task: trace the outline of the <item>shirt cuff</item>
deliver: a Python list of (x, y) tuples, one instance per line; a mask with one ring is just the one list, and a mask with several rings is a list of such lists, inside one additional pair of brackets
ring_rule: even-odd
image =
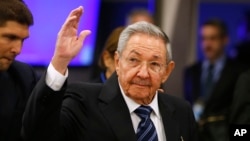
[(59, 91), (62, 87), (68, 76), (68, 68), (67, 70), (65, 74), (66, 75), (63, 75), (57, 71), (51, 63), (50, 63), (47, 70), (46, 79), (45, 78), (46, 83), (48, 86), (49, 87), (53, 90), (55, 91)]

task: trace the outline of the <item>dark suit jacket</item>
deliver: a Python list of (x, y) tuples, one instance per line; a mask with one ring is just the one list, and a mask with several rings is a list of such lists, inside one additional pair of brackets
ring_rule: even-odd
[(230, 117), (230, 123), (233, 124), (250, 124), (250, 84), (250, 70), (248, 70), (248, 71), (240, 75), (239, 79), (238, 79), (234, 93), (234, 97)]
[[(206, 104), (204, 113), (205, 115), (203, 116), (208, 116), (222, 114), (228, 114), (229, 110), (229, 106), (231, 105), (232, 101), (234, 88), (239, 75), (247, 68), (237, 62), (231, 59), (227, 58), (224, 68), (222, 70), (220, 77), (215, 85), (215, 86), (212, 91), (212, 93)], [(184, 84), (185, 91), (184, 92), (185, 98), (193, 104), (198, 98), (200, 96), (201, 80), (202, 63), (200, 62), (199, 62), (186, 69), (185, 74), (185, 86)]]
[[(66, 90), (66, 84), (61, 91), (56, 92), (47, 87), (44, 80), (44, 76), (39, 82), (34, 90), (32, 95), (29, 100), (24, 116), (23, 123), (23, 137), (27, 140), (37, 140), (35, 141), (44, 140), (65, 140), (69, 141), (73, 140), (76, 141), (80, 140), (97, 141), (136, 141), (136, 138), (128, 108), (122, 96), (119, 86), (116, 73), (104, 84), (76, 83), (69, 85)], [(185, 141), (196, 141), (195, 123), (192, 111), (188, 103), (167, 94), (159, 93), (159, 107), (163, 120), (166, 136), (168, 141), (176, 141), (181, 140), (181, 135)]]
[[(218, 136), (228, 136), (223, 133), (223, 131), (227, 132), (228, 120), (229, 115), (230, 111), (230, 107), (232, 103), (234, 87), (238, 77), (240, 73), (244, 71), (246, 67), (243, 66), (237, 62), (236, 62), (231, 59), (227, 58), (226, 61), (224, 68), (222, 70), (220, 77), (216, 83), (214, 87), (210, 96), (205, 104), (205, 106), (203, 114), (201, 118), (203, 119), (207, 119), (208, 117), (215, 116), (223, 116), (225, 119), (217, 123), (215, 121), (214, 123), (207, 126), (205, 126), (209, 124), (206, 124), (203, 126), (199, 128), (202, 129), (208, 140), (212, 140), (214, 139), (209, 139), (209, 137), (219, 139)], [(201, 83), (202, 63), (198, 62), (185, 70), (184, 85), (185, 90), (184, 91), (184, 95), (187, 100), (192, 104), (199, 98), (201, 89)], [(219, 135), (213, 135), (215, 133)], [(221, 128), (221, 132), (219, 131)], [(213, 127), (209, 126), (212, 125)]]
[(12, 63), (12, 64), (8, 70), (4, 72), (0, 72), (0, 127), (0, 140), (3, 141), (17, 141), (21, 139), (20, 134), (22, 122), (22, 115), (24, 111), (26, 103), (31, 92), (35, 85), (36, 81), (36, 77), (35, 73), (29, 65), (16, 61)]

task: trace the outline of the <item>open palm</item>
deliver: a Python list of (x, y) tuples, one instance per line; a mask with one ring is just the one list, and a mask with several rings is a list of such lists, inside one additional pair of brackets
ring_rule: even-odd
[(90, 34), (90, 31), (88, 30), (84, 30), (80, 32), (79, 36), (77, 35), (80, 18), (83, 12), (83, 7), (81, 6), (71, 11), (65, 22), (62, 26), (58, 34), (55, 51), (52, 61), (52, 63), (56, 70), (63, 74), (64, 74), (67, 69), (67, 67), (71, 60), (78, 54), (81, 49), (86, 36)]

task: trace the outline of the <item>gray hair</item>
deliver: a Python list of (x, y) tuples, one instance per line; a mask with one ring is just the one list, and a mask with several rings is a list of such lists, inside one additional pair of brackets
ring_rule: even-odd
[(149, 23), (142, 21), (140, 22), (135, 23), (131, 25), (130, 25), (124, 29), (120, 35), (117, 49), (118, 53), (121, 53), (124, 49), (129, 39), (133, 34), (138, 33), (144, 33), (149, 35), (158, 37), (162, 39), (165, 43), (166, 45), (167, 55), (166, 53), (167, 58), (167, 62), (171, 61), (172, 59), (172, 51), (169, 39), (165, 33), (158, 27), (150, 23)]

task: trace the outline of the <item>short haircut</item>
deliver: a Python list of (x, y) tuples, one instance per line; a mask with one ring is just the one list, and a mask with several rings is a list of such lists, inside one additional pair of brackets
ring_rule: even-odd
[(172, 51), (169, 39), (167, 35), (161, 29), (156, 26), (152, 24), (147, 22), (141, 21), (142, 22), (137, 22), (128, 26), (128, 27), (124, 29), (119, 38), (118, 47), (117, 49), (118, 53), (122, 53), (122, 52), (126, 46), (128, 41), (133, 34), (139, 33), (146, 34), (152, 36), (154, 36), (160, 38), (164, 41), (166, 48), (166, 54), (167, 62), (171, 61), (172, 59)]
[(208, 20), (202, 24), (202, 27), (207, 26), (211, 26), (215, 27), (219, 29), (220, 33), (221, 36), (224, 37), (228, 35), (228, 30), (227, 26), (222, 20), (216, 19), (212, 19)]
[(4, 26), (8, 21), (13, 21), (17, 22), (21, 24), (30, 26), (33, 25), (34, 21), (33, 20), (33, 16), (31, 12), (28, 8), (26, 4), (21, 0), (0, 0), (0, 26)]
[(103, 56), (104, 52), (106, 51), (111, 55), (109, 56), (114, 57), (115, 52), (117, 49), (119, 37), (121, 33), (125, 28), (126, 27), (118, 27), (114, 29), (108, 37), (105, 43), (104, 48), (100, 57), (99, 60), (98, 64), (99, 66), (102, 70), (106, 70), (106, 67), (104, 63)]

